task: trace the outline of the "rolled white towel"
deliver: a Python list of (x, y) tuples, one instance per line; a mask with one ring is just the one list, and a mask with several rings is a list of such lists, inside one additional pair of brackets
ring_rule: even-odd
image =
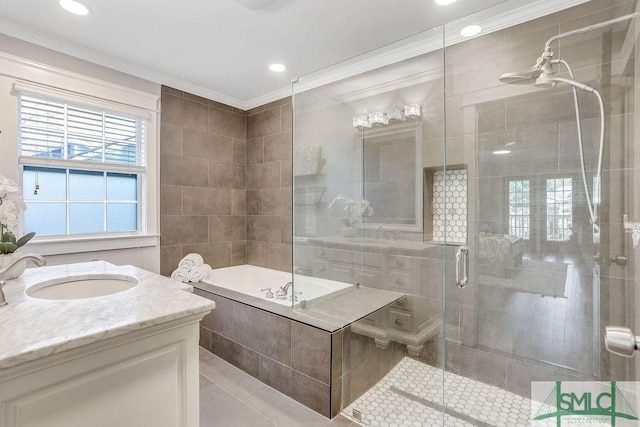
[(202, 256), (196, 253), (190, 253), (183, 258), (179, 263), (178, 268), (187, 269), (185, 270), (190, 271), (195, 268), (202, 266), (204, 263)]
[(212, 269), (211, 265), (205, 264), (204, 264), (199, 267), (192, 269), (188, 274), (188, 281), (196, 283), (200, 281), (207, 276), (207, 275)]
[(187, 283), (189, 280), (189, 271), (183, 268), (179, 268), (172, 272), (171, 277), (173, 279), (180, 282)]

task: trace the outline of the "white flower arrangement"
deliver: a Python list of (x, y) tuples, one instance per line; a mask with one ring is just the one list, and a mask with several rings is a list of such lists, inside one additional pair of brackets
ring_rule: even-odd
[(357, 201), (346, 197), (342, 195), (338, 195), (328, 206), (328, 210), (335, 216), (342, 216), (346, 213), (346, 218), (342, 218), (342, 222), (348, 227), (352, 227), (358, 222), (359, 218), (366, 216), (370, 217), (374, 213), (373, 209), (370, 205), (369, 201), (365, 200)]
[(16, 240), (16, 234), (19, 229), (20, 214), (27, 208), (22, 199), (22, 192), (18, 185), (13, 181), (0, 174), (0, 254), (12, 253), (24, 245), (35, 236), (35, 233), (29, 233)]

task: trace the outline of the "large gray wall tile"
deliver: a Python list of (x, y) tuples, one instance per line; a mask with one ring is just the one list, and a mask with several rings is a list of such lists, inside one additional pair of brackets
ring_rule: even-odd
[(290, 244), (277, 243), (265, 242), (265, 267), (287, 272), (292, 272), (292, 245)]
[(331, 333), (297, 322), (292, 322), (291, 336), (292, 360), (292, 368), (328, 385), (330, 385), (331, 377)]
[(215, 302), (216, 306), (214, 310), (203, 318), (200, 323), (202, 326), (220, 335), (222, 335), (230, 339), (233, 339), (233, 301), (215, 294), (195, 288), (193, 293), (195, 294)]
[(277, 160), (288, 160), (292, 158), (292, 133), (290, 132), (285, 132), (267, 136), (264, 137), (264, 161), (267, 162)]
[(209, 236), (210, 242), (221, 241), (232, 241), (245, 240), (246, 236), (245, 220), (245, 216), (209, 216)]
[(160, 210), (160, 215), (182, 215), (182, 186), (166, 185), (161, 185)]
[(209, 132), (242, 140), (246, 139), (246, 117), (235, 113), (216, 108), (210, 108), (209, 123)]
[(164, 215), (161, 218), (161, 246), (171, 246), (183, 244), (200, 243), (208, 242), (208, 220), (206, 216), (186, 216)]
[(234, 339), (239, 343), (259, 353), (263, 354), (288, 366), (291, 366), (291, 321), (287, 319), (245, 305), (240, 303), (235, 303), (233, 315), (234, 321)]
[(212, 332), (211, 343), (212, 352), (233, 365), (254, 377), (259, 378), (259, 354), (221, 335)]
[(247, 139), (253, 139), (264, 136), (276, 134), (281, 132), (281, 121), (280, 108), (274, 108), (259, 113), (247, 116)]
[(185, 128), (206, 131), (208, 127), (208, 113), (209, 107), (202, 104), (185, 99), (170, 95), (163, 94), (161, 100), (161, 118), (162, 122), (178, 126)]
[(201, 187), (183, 187), (183, 213), (186, 215), (231, 215), (231, 189), (224, 189)]
[(208, 186), (209, 164), (207, 160), (186, 158), (173, 156), (163, 155), (161, 157), (160, 173), (161, 183), (166, 184), (190, 186)]
[(182, 253), (181, 246), (175, 245), (177, 246), (161, 246), (160, 250), (160, 254), (161, 274), (165, 276), (170, 276), (173, 271), (177, 268), (179, 263), (182, 258)]
[(292, 211), (292, 188), (267, 188), (262, 191), (263, 197), (263, 214), (266, 215), (290, 216)]
[(269, 358), (260, 356), (260, 368), (259, 379), (274, 388), (302, 403), (306, 406), (327, 417), (330, 417), (330, 404), (331, 400), (330, 387)]
[(232, 138), (189, 129), (184, 129), (183, 156), (211, 160), (215, 162), (226, 163), (233, 163), (233, 142)]
[(231, 266), (232, 242), (218, 242), (216, 243), (192, 244), (183, 246), (183, 254), (185, 255), (189, 253), (199, 253), (203, 258), (205, 263), (209, 264), (211, 267), (216, 268), (227, 267)]
[(160, 152), (165, 155), (182, 156), (183, 152), (183, 128), (180, 126), (173, 125), (166, 123), (161, 123), (160, 148)]

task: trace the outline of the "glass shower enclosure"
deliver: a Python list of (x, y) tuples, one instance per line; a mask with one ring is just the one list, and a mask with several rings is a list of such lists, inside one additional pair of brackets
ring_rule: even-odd
[[(637, 383), (638, 356), (632, 356), (635, 336), (626, 329), (605, 329), (616, 325), (639, 333), (636, 264), (640, 259), (632, 238), (640, 236), (640, 213), (636, 185), (639, 164), (635, 121), (637, 18), (637, 1), (509, 1), (300, 79), (294, 85), (294, 292), (313, 293), (311, 277), (343, 284), (353, 298), (339, 310), (349, 311), (380, 298), (376, 309), (342, 329), (332, 351), (341, 356), (331, 369), (336, 385), (332, 410), (366, 426), (463, 425), (491, 426), (636, 425), (640, 416)], [(482, 26), (481, 34), (467, 39), (459, 31), (473, 23)], [(306, 303), (295, 306), (303, 314)]]

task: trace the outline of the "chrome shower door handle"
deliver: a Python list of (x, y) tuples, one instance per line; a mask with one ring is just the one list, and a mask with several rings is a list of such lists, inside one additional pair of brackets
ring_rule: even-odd
[(456, 284), (459, 288), (463, 288), (467, 285), (469, 280), (468, 276), (469, 266), (469, 249), (465, 246), (460, 246), (456, 253), (456, 266), (455, 270), (456, 274)]
[(640, 349), (640, 337), (634, 335), (634, 334), (629, 328), (617, 326), (606, 326), (605, 331), (605, 341), (606, 349), (610, 352), (625, 357), (632, 357), (637, 350)]

